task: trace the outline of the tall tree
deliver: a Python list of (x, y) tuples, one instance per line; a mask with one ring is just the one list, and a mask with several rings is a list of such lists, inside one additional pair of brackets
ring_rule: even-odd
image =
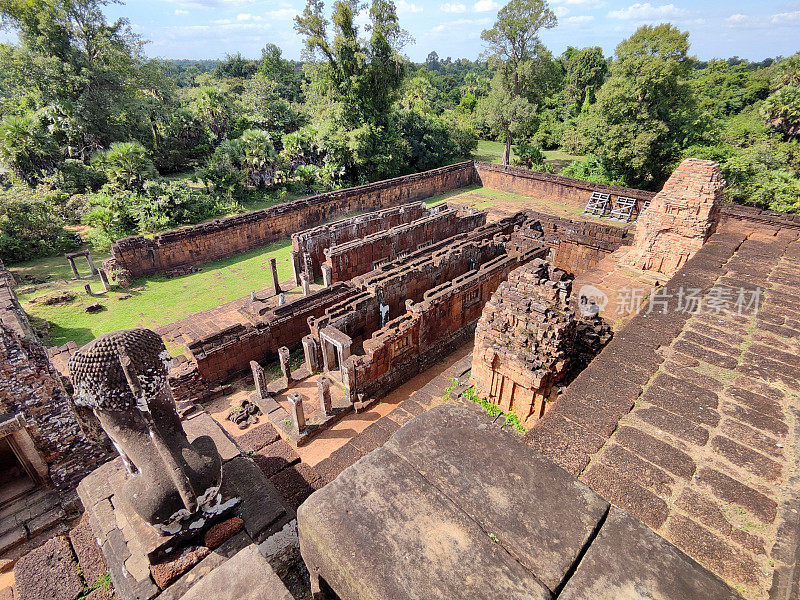
[(546, 51), (538, 36), (540, 30), (554, 28), (557, 24), (557, 18), (545, 0), (512, 0), (498, 12), (497, 20), (492, 28), (482, 32), (481, 38), (488, 43), (490, 63), (497, 69), (497, 81), (492, 87), (496, 96), (495, 101), (504, 102), (509, 108), (498, 120), (505, 131), (505, 148), (503, 154), (503, 164), (508, 164), (511, 150), (514, 126), (521, 112), (528, 112), (530, 107), (522, 105), (523, 91), (535, 79), (532, 75), (538, 72), (536, 63), (542, 63)]
[(0, 13), (3, 25), (17, 31), (20, 43), (15, 51), (3, 54), (3, 70), (28, 99), (27, 104), (40, 112), (67, 157), (86, 159), (95, 149), (106, 146), (113, 140), (129, 138), (131, 130), (139, 126), (131, 120), (137, 111), (131, 109), (131, 103), (135, 101), (135, 82), (141, 44), (123, 19), (108, 23), (102, 12), (109, 0), (0, 0)]
[(589, 103), (593, 102), (595, 93), (603, 84), (608, 68), (602, 49), (598, 47), (590, 47), (579, 50), (571, 49), (575, 52), (570, 53), (566, 67), (565, 88), (565, 95), (568, 102), (575, 113), (581, 110), (588, 99)]
[(607, 170), (630, 185), (650, 189), (658, 189), (668, 176), (682, 149), (689, 145), (697, 131), (697, 118), (696, 101), (688, 79), (694, 60), (688, 56), (689, 45), (688, 32), (682, 32), (669, 23), (656, 26), (643, 26), (616, 48), (616, 58), (611, 67), (611, 75), (598, 93), (597, 102), (592, 106), (586, 124), (594, 153), (600, 156)]
[(390, 0), (372, 0), (369, 11), (368, 39), (361, 39), (355, 19), (361, 9), (357, 0), (336, 0), (330, 23), (324, 15), (324, 3), (320, 0), (308, 0), (303, 13), (295, 19), (295, 28), (305, 39), (305, 48), (309, 59), (319, 59), (306, 66), (311, 82), (307, 91), (313, 123), (324, 139), (324, 144), (342, 165), (359, 172), (352, 175), (373, 178), (392, 174), (399, 168), (398, 135), (392, 116), (392, 106), (397, 96), (406, 71), (406, 62), (399, 53), (410, 37), (400, 28), (394, 3)]

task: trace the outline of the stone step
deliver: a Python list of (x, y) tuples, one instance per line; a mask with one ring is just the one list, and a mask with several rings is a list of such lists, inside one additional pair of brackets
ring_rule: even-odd
[(27, 540), (27, 533), (24, 527), (20, 525), (16, 526), (16, 527), (4, 534), (0, 535), (0, 554), (1, 554), (13, 548)]

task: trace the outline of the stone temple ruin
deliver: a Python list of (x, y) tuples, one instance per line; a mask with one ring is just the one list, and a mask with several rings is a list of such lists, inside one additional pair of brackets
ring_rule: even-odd
[[(208, 262), (283, 240), (291, 244), (292, 280), (280, 282), (274, 257), (250, 295), (153, 331), (137, 329), (107, 334), (86, 345), (46, 349), (35, 335), (13, 292), (13, 276), (0, 265), (0, 572), (14, 568), (14, 598), (104, 598), (96, 584), (106, 570), (119, 599), (276, 598), (771, 598), (796, 598), (800, 541), (797, 477), (800, 322), (800, 221), (794, 216), (723, 204), (720, 170), (710, 161), (686, 160), (657, 194), (471, 161), (436, 170), (321, 195), (162, 234), (119, 240), (102, 269), (118, 283), (152, 275), (184, 276)], [(529, 201), (476, 211), (450, 200), (430, 206), (424, 199), (469, 187), (515, 193)]]

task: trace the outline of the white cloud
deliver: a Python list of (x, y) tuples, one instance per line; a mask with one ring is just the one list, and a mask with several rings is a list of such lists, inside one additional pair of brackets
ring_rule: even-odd
[(570, 10), (565, 6), (554, 6), (553, 11), (559, 19), (565, 17), (569, 14)]
[(667, 19), (686, 16), (689, 12), (684, 9), (679, 8), (672, 4), (655, 6), (649, 2), (643, 3), (636, 3), (626, 8), (609, 12), (608, 17), (614, 19), (644, 21), (663, 19)]
[(725, 20), (727, 24), (734, 25), (745, 25), (750, 24), (753, 20), (751, 16), (739, 13), (728, 16)]
[(569, 17), (561, 21), (562, 24), (573, 25), (579, 25), (588, 23), (594, 21), (595, 17), (590, 15), (581, 15), (579, 16), (575, 16)]
[(487, 12), (495, 10), (499, 7), (498, 3), (493, 0), (478, 0), (473, 7), (473, 12)]
[(398, 0), (396, 4), (397, 10), (399, 14), (406, 13), (419, 13), (423, 12), (423, 8), (417, 5), (412, 2), (408, 2), (405, 0)]
[(210, 8), (225, 7), (231, 7), (239, 5), (250, 4), (256, 0), (166, 0), (169, 2), (183, 6), (190, 7)]
[(800, 23), (800, 10), (796, 11), (780, 13), (776, 14), (771, 17), (770, 22), (775, 25), (788, 25)]
[(431, 33), (440, 33), (454, 29), (458, 29), (462, 34), (465, 26), (475, 26), (473, 25), (483, 26), (491, 24), (492, 20), (489, 18), (483, 18), (473, 19), (467, 18), (465, 19), (459, 19), (443, 23), (436, 26), (431, 29)]
[(550, 4), (557, 5), (566, 5), (583, 6), (589, 8), (600, 8), (605, 6), (606, 4), (605, 0), (552, 0)]
[(457, 14), (466, 12), (467, 8), (464, 4), (456, 2), (448, 2), (441, 5), (440, 10), (446, 13), (452, 13)]
[(297, 9), (291, 8), (282, 8), (266, 12), (264, 16), (269, 20), (284, 21), (292, 20), (298, 13)]
[(174, 11), (174, 15), (179, 16), (188, 16), (190, 13), (190, 11), (181, 9), (177, 9)]

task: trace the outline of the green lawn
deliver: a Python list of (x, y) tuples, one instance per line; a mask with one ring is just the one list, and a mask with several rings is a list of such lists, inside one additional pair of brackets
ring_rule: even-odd
[(583, 214), (583, 206), (575, 205), (540, 199), (528, 196), (472, 185), (424, 200), (429, 207), (445, 202), (449, 202), (481, 210), (494, 207), (501, 208), (509, 208), (514, 211), (529, 209), (543, 212), (567, 218), (579, 217), (585, 220), (593, 220), (607, 225), (625, 227), (624, 223)]
[[(247, 296), (252, 291), (268, 287), (270, 280), (268, 257), (276, 257), (279, 279), (284, 282), (292, 277), (290, 256), (291, 242), (288, 238), (262, 248), (204, 265), (199, 273), (174, 278), (158, 277), (143, 278), (134, 281), (131, 290), (115, 290), (103, 296), (89, 297), (83, 291), (84, 281), (70, 281), (71, 272), (64, 259), (53, 258), (11, 268), (18, 275), (25, 273), (42, 278), (49, 273), (54, 280), (29, 291), (30, 286), (23, 281), (17, 289), (20, 301), (28, 314), (37, 319), (42, 319), (50, 322), (48, 345), (62, 345), (72, 340), (81, 345), (104, 333), (116, 330), (140, 326), (152, 328), (169, 324), (199, 311), (210, 309), (226, 302)], [(34, 298), (56, 289), (72, 291), (77, 298), (68, 304), (49, 306), (29, 302)], [(96, 302), (101, 303), (106, 309), (96, 314), (85, 313), (85, 306)], [(102, 290), (99, 279), (92, 281), (92, 290)], [(118, 299), (123, 292), (132, 296), (124, 301)]]
[[(488, 140), (480, 140), (474, 156), (475, 160), (501, 164), (504, 147), (504, 143)], [(559, 150), (549, 150), (544, 152), (546, 162), (552, 165), (557, 172), (567, 166), (570, 162), (583, 159), (583, 156), (572, 155)], [(513, 145), (512, 150), (511, 157), (514, 158)]]

